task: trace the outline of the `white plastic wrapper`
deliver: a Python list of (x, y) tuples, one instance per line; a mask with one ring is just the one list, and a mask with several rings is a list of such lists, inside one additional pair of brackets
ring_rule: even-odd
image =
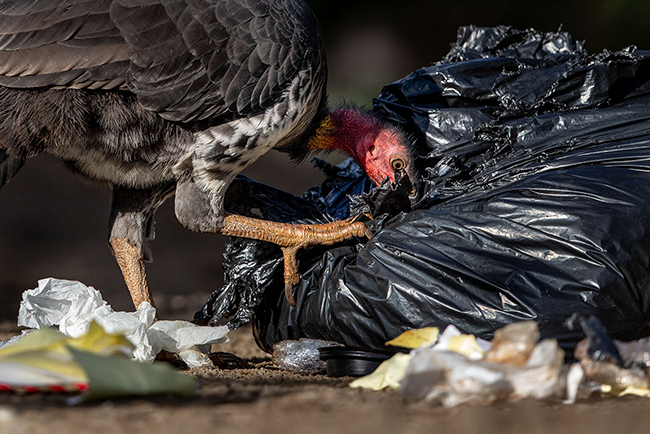
[(561, 377), (564, 358), (564, 353), (559, 347), (556, 340), (542, 340), (535, 347), (525, 365), (518, 367), (502, 363), (490, 363), (480, 360), (471, 360), (458, 353), (431, 348), (415, 350), (401, 384), (402, 396), (409, 399), (416, 398), (441, 402), (444, 406), (451, 407), (465, 403), (486, 404), (499, 400), (510, 398), (515, 400), (529, 397), (539, 399), (562, 395), (564, 391)]
[(178, 353), (189, 367), (209, 366), (213, 364), (209, 358), (198, 349), (199, 345), (228, 342), (228, 328), (224, 326), (216, 327), (203, 327), (184, 321), (154, 321), (156, 310), (148, 303), (142, 303), (136, 312), (116, 312), (103, 299), (100, 292), (79, 282), (49, 278), (38, 281), (38, 288), (24, 291), (18, 317), (18, 325), (36, 329), (58, 325), (61, 332), (72, 337), (78, 337), (86, 332), (91, 321), (96, 321), (109, 333), (115, 334), (119, 333), (124, 334), (135, 347), (133, 358), (142, 362), (151, 362), (161, 350)]

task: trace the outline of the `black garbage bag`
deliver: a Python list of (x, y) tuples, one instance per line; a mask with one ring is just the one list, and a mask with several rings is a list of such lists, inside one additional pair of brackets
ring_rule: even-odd
[[(248, 240), (233, 240), (225, 254), (226, 285), (213, 295), (196, 319), (213, 323), (230, 315), (233, 328), (252, 318), (258, 346), (267, 350), (278, 340), (308, 337), (337, 341), (349, 345), (379, 348), (406, 329), (454, 324), (462, 331), (490, 340), (494, 330), (516, 321), (537, 320), (543, 338), (557, 338), (567, 350), (584, 337), (581, 331), (563, 326), (572, 313), (600, 318), (612, 337), (624, 340), (649, 335), (650, 274), (650, 52), (633, 48), (591, 55), (568, 34), (506, 28), (460, 28), (457, 41), (442, 62), (420, 70), (385, 87), (372, 108), (416, 137), (423, 177), (419, 181), (420, 198), (411, 210), (394, 210), (369, 223), (375, 234), (374, 238), (304, 251), (299, 255), (301, 280), (294, 290), (297, 307), (292, 309), (284, 299), (281, 254), (279, 248)], [(371, 201), (368, 195), (350, 199), (372, 189), (369, 181), (350, 161), (338, 171), (331, 169), (326, 183), (298, 198), (256, 184), (261, 202), (254, 205), (264, 217), (282, 221), (319, 222), (348, 216), (350, 205)], [(232, 197), (233, 211), (250, 214), (252, 206), (233, 206), (242, 200)], [(254, 185), (252, 181), (241, 179), (242, 185)]]

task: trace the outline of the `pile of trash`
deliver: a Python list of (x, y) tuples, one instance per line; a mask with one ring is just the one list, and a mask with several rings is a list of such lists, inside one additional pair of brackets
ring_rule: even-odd
[(172, 366), (165, 362), (149, 363), (135, 362), (130, 356), (134, 346), (122, 335), (108, 334), (96, 322), (92, 321), (87, 331), (76, 338), (72, 338), (52, 328), (45, 328), (14, 338), (0, 347), (0, 391), (9, 391), (21, 393), (48, 392), (82, 393), (67, 400), (71, 405), (93, 399), (104, 399), (122, 396), (160, 394), (176, 394), (188, 396), (196, 392), (198, 385), (195, 379), (177, 372)]
[[(386, 342), (386, 347), (393, 347), (394, 355), (379, 365), (374, 371), (351, 382), (350, 387), (374, 390), (397, 389), (404, 399), (421, 399), (448, 407), (464, 404), (488, 404), (500, 401), (514, 401), (526, 398), (562, 401), (567, 404), (596, 395), (623, 395), (650, 396), (650, 382), (648, 376), (650, 365), (650, 340), (646, 339), (630, 342), (611, 340), (601, 322), (595, 317), (584, 318), (577, 315), (566, 322), (568, 327), (581, 329), (587, 337), (578, 344), (574, 355), (577, 361), (565, 363), (567, 357), (555, 339), (540, 339), (539, 329), (534, 320), (514, 323), (496, 331), (493, 340), (489, 341), (463, 334), (453, 325), (448, 326), (440, 336), (437, 328), (416, 329), (407, 331), (391, 341)], [(284, 341), (274, 345), (273, 360), (278, 368), (301, 373), (330, 373), (329, 366), (317, 358), (335, 343), (308, 339), (296, 341)]]
[(373, 372), (350, 383), (351, 387), (398, 390), (405, 399), (423, 399), (449, 406), (529, 398), (559, 400), (569, 403), (596, 394), (650, 396), (648, 373), (650, 365), (650, 253), (650, 52), (631, 48), (591, 55), (566, 32), (519, 31), (508, 27), (459, 29), (457, 42), (442, 61), (386, 86), (374, 103), (374, 111), (398, 125), (415, 138), (422, 177), (413, 181), (419, 193), (411, 202), (400, 184), (372, 187), (359, 167), (349, 160), (336, 168), (319, 163), (329, 176), (323, 185), (297, 198), (241, 178), (238, 186), (265, 199), (252, 205), (230, 203), (234, 211), (246, 214), (254, 207), (271, 220), (320, 223), (368, 211), (374, 219), (368, 223), (375, 237), (302, 252), (299, 257), (301, 281), (294, 291), (295, 309), (283, 301), (280, 253), (271, 246), (248, 240), (233, 240), (226, 251), (226, 282), (222, 291), (216, 291), (196, 318), (211, 323), (230, 315), (232, 328), (252, 319), (259, 347), (272, 352), (276, 366), (297, 372), (325, 372), (333, 376), (346, 375), (338, 366), (332, 375), (330, 362), (350, 365), (350, 376), (361, 366)]
[(228, 330), (226, 326), (201, 327), (187, 321), (155, 320), (156, 312), (155, 308), (147, 302), (141, 303), (136, 312), (116, 312), (103, 300), (100, 292), (79, 282), (50, 278), (39, 280), (37, 288), (23, 292), (18, 318), (18, 326), (36, 329), (57, 326), (63, 334), (72, 338), (76, 338), (86, 333), (91, 323), (96, 322), (109, 334), (123, 334), (134, 347), (132, 354), (135, 361), (152, 363), (161, 350), (176, 354), (189, 367), (213, 366), (203, 347), (228, 341)]
[(169, 393), (193, 395), (198, 387), (196, 380), (178, 372), (168, 363), (154, 361), (157, 355), (163, 351), (176, 355), (188, 367), (214, 366), (209, 356), (211, 344), (228, 342), (228, 329), (224, 327), (200, 327), (186, 321), (155, 321), (156, 310), (148, 303), (142, 303), (136, 312), (115, 312), (102, 298), (100, 292), (79, 282), (47, 278), (39, 281), (38, 287), (24, 292), (18, 317), (18, 326), (27, 327), (22, 334), (0, 344), (0, 389), (21, 392), (82, 392), (82, 396), (71, 399), (73, 403), (85, 400), (130, 395)]

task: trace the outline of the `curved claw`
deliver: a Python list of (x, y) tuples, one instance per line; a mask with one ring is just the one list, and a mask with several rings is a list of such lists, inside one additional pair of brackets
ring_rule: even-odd
[(370, 220), (374, 220), (374, 218), (368, 213), (362, 213), (356, 215), (352, 217), (345, 221), (349, 221), (352, 225), (352, 223), (359, 223), (363, 224), (364, 227), (363, 234), (366, 238), (371, 239), (374, 235), (374, 233), (367, 228), (365, 224), (358, 222), (358, 220), (361, 216), (365, 216), (366, 217)]
[(291, 306), (295, 308), (297, 306), (292, 294), (293, 286), (299, 284), (299, 278), (296, 255), (298, 250), (298, 246), (282, 247), (284, 262), (284, 270), (285, 292), (285, 297)]
[(284, 289), (285, 297), (290, 306), (294, 308), (298, 306), (297, 305), (293, 296), (293, 286), (292, 284), (285, 281), (285, 287)]

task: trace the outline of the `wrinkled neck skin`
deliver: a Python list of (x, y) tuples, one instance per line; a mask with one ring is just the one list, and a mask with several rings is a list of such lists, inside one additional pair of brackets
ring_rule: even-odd
[(331, 111), (324, 119), (309, 143), (309, 147), (313, 150), (325, 150), (329, 151), (338, 150), (344, 152), (354, 159), (362, 167), (366, 167), (366, 150), (374, 143), (382, 128), (381, 123), (371, 115), (361, 110), (345, 108)]
[(367, 167), (367, 150), (376, 140), (382, 129), (381, 123), (375, 118), (364, 112), (350, 109), (343, 109), (332, 112), (330, 115), (335, 126), (337, 133), (334, 140), (334, 148), (342, 151), (351, 156), (357, 163), (363, 167)]

